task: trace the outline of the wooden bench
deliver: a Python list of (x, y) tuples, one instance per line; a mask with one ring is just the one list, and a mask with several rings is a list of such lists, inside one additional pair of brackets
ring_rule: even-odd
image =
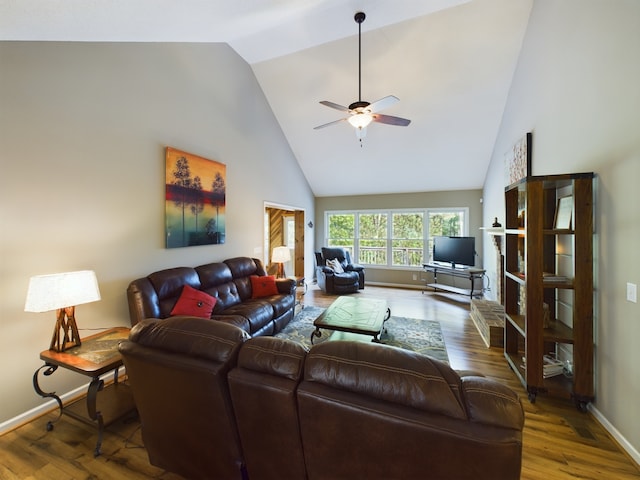
[(473, 299), (471, 302), (470, 315), (483, 340), (487, 347), (498, 347), (502, 348), (504, 344), (504, 307), (495, 301), (480, 299)]

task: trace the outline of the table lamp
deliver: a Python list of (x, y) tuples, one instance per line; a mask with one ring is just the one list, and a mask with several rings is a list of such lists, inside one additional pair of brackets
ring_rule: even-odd
[(54, 274), (34, 276), (30, 278), (25, 305), (25, 312), (43, 312), (56, 310), (57, 320), (50, 347), (52, 351), (62, 352), (71, 347), (79, 346), (81, 342), (74, 314), (75, 306), (100, 300), (100, 293), (95, 273), (91, 271), (78, 271)]
[(273, 249), (272, 258), (272, 262), (278, 264), (277, 278), (285, 278), (284, 266), (284, 262), (285, 263), (291, 260), (291, 257), (289, 248), (285, 246), (281, 246)]

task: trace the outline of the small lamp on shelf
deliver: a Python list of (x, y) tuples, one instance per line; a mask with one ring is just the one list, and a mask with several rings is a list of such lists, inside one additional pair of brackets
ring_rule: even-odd
[(28, 312), (43, 312), (56, 310), (56, 324), (51, 342), (50, 349), (58, 352), (62, 352), (71, 347), (79, 346), (81, 342), (75, 318), (75, 306), (100, 300), (100, 293), (95, 273), (91, 271), (77, 271), (56, 274), (35, 276), (30, 278), (24, 310)]
[(289, 248), (285, 246), (281, 246), (273, 249), (272, 258), (272, 262), (278, 264), (277, 278), (285, 278), (284, 263), (291, 261), (291, 256)]

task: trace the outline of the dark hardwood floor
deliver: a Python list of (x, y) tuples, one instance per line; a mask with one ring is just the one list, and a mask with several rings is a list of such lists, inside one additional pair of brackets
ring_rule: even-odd
[[(461, 296), (409, 290), (366, 286), (358, 295), (387, 299), (393, 315), (440, 321), (451, 365), (454, 369), (474, 370), (508, 385), (520, 395), (526, 416), (524, 432), (522, 479), (540, 480), (567, 479), (640, 479), (640, 469), (589, 413), (580, 413), (571, 402), (554, 399), (539, 395), (535, 404), (530, 403), (522, 386), (507, 366), (500, 349), (486, 348), (469, 317), (469, 299)], [(103, 456), (93, 458), (96, 430), (65, 415), (57, 424), (52, 432), (46, 432), (46, 422), (57, 417), (53, 411), (0, 437), (0, 479), (148, 479), (152, 478), (173, 480), (181, 478), (149, 465), (143, 446), (138, 421), (133, 419), (116, 423), (107, 428), (102, 448)], [(325, 294), (311, 285), (304, 299), (305, 304), (326, 307), (336, 298)]]

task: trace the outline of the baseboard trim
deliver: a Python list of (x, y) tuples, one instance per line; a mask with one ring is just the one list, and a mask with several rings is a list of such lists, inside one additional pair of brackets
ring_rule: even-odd
[(603, 427), (607, 431), (634, 462), (640, 467), (640, 453), (608, 420), (596, 407), (589, 403), (589, 410), (596, 419)]
[[(48, 399), (41, 405), (25, 412), (15, 417), (0, 423), (0, 435), (3, 435), (52, 411), (58, 409), (58, 403), (53, 399)], [(60, 396), (64, 406), (65, 405), (86, 394), (89, 383), (84, 384)], [(113, 378), (113, 370), (101, 377), (107, 385)], [(119, 376), (121, 379), (125, 370), (122, 366), (119, 371)]]
[(395, 288), (409, 289), (420, 290), (425, 290), (425, 285), (405, 284), (399, 284), (383, 282), (377, 282), (366, 280), (365, 285), (365, 289), (367, 285), (384, 287)]

